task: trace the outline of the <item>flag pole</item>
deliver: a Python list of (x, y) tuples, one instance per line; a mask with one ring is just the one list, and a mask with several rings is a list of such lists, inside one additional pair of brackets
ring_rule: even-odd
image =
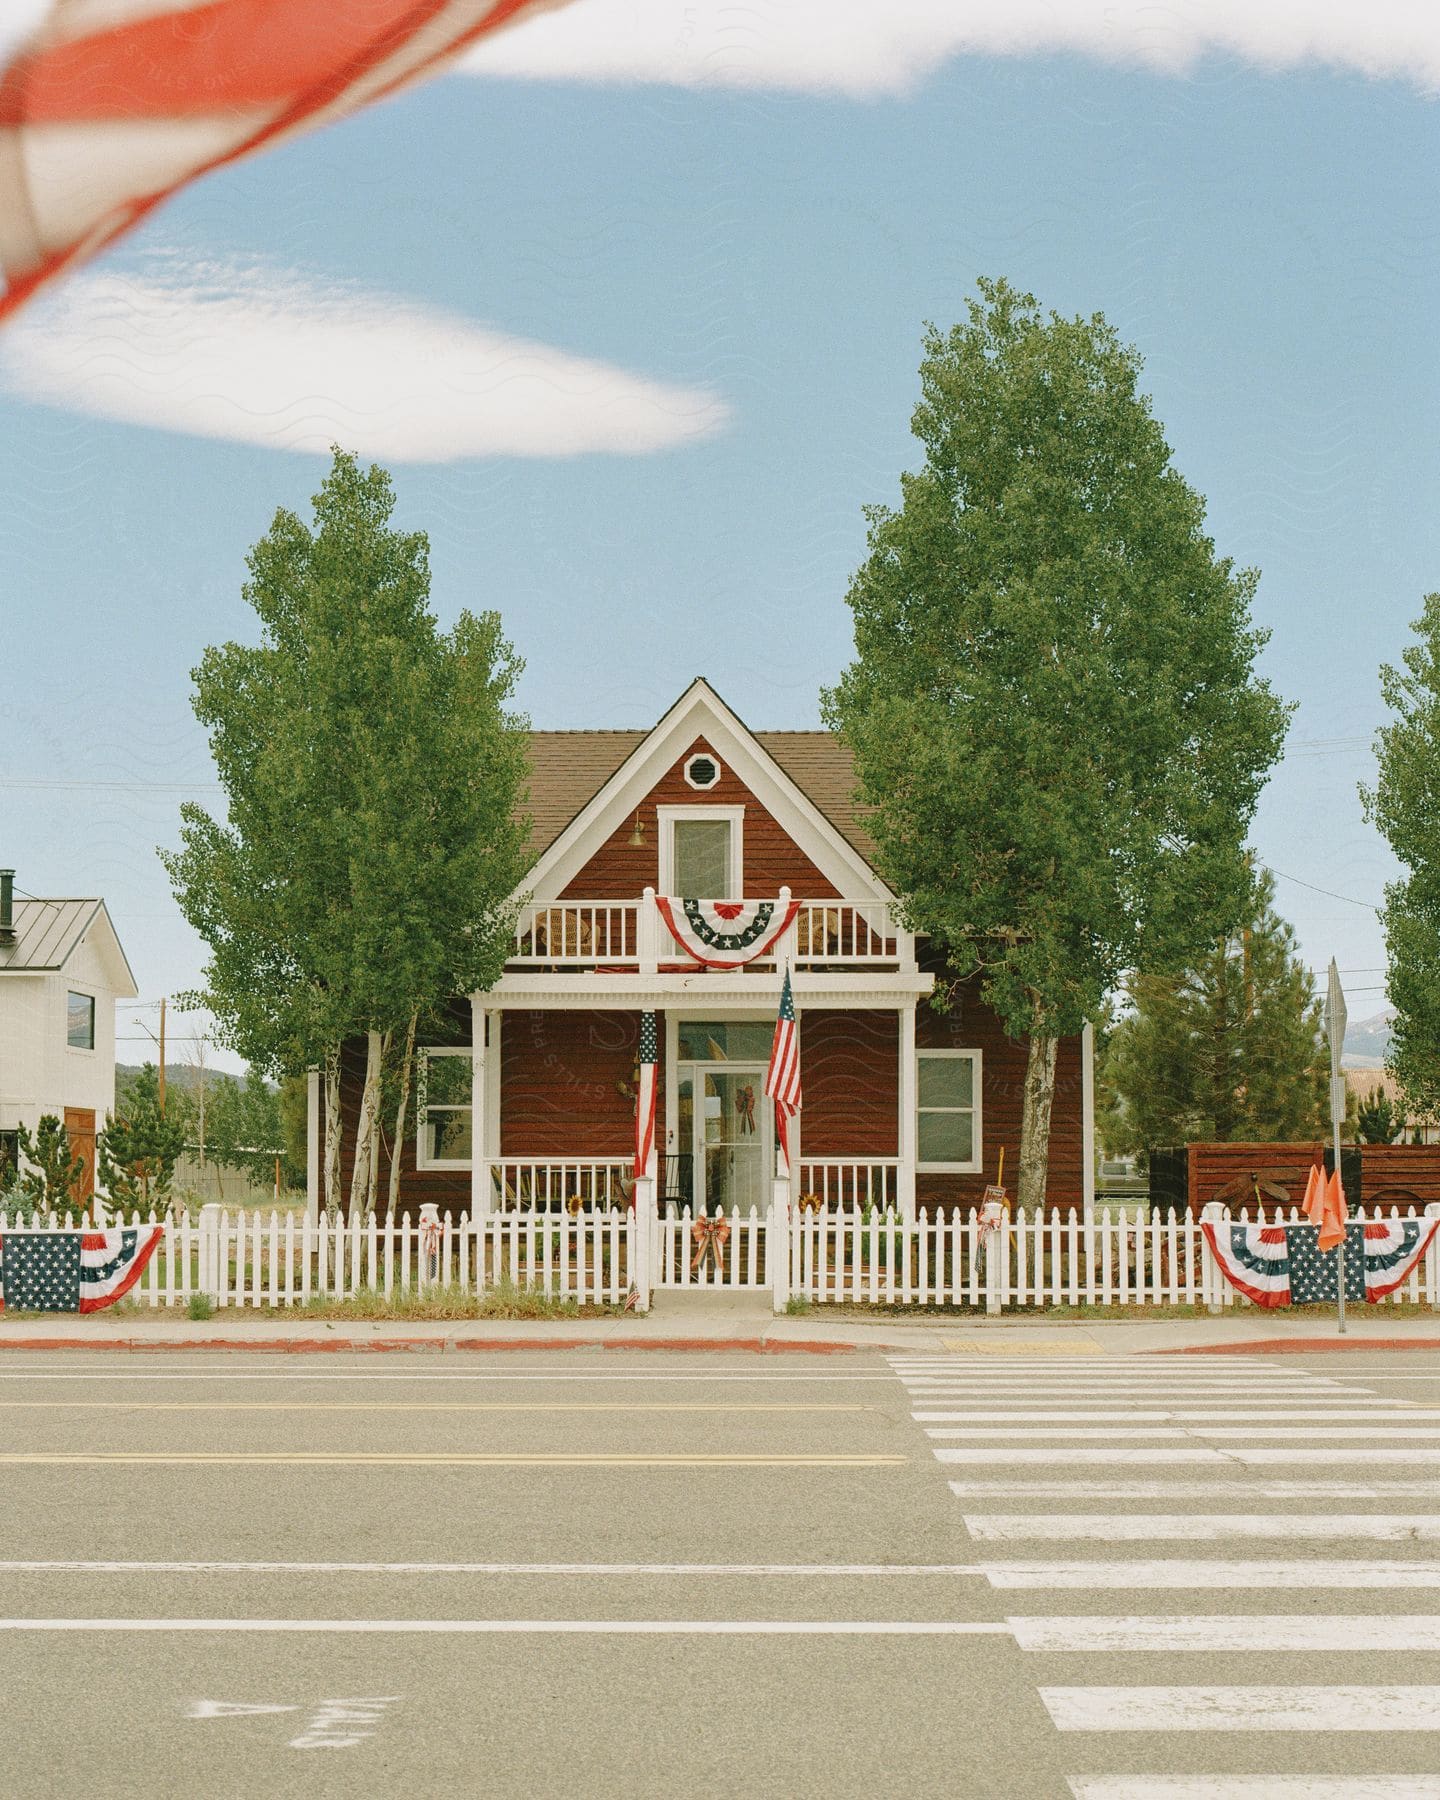
[[(1329, 964), (1326, 1018), (1331, 1067), (1330, 1100), (1334, 1177), (1343, 1194), (1341, 1151), (1341, 1128), (1345, 1110), (1345, 1085), (1341, 1067), (1347, 1013), (1337, 965), (1333, 956)], [(1343, 1336), (1346, 1332), (1345, 1308), (1347, 1229), (1337, 1246), (1337, 1331)]]

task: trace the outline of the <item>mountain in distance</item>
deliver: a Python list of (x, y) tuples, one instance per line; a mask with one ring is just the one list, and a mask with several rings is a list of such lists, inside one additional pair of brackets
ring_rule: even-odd
[(1345, 1067), (1358, 1070), (1383, 1068), (1389, 1051), (1393, 1010), (1388, 1008), (1366, 1020), (1349, 1020), (1346, 1027), (1343, 1060)]

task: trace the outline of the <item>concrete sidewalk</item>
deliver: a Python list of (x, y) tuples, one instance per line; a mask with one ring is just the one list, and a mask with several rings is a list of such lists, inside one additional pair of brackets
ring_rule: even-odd
[(231, 1309), (203, 1322), (157, 1311), (0, 1321), (0, 1352), (72, 1349), (141, 1351), (215, 1349), (283, 1353), (372, 1352), (453, 1353), (542, 1349), (829, 1353), (906, 1350), (931, 1354), (1120, 1356), (1165, 1351), (1201, 1353), (1440, 1348), (1440, 1315), (1381, 1307), (1351, 1310), (1344, 1338), (1338, 1335), (1333, 1316), (1268, 1314), (1252, 1308), (1204, 1318), (1058, 1321), (1032, 1316), (869, 1319), (817, 1309), (805, 1315), (775, 1317), (760, 1295), (663, 1295), (650, 1315), (550, 1320), (334, 1321), (302, 1312), (278, 1319)]

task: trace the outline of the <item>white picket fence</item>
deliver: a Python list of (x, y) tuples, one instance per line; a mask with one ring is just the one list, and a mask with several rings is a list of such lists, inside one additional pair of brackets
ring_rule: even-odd
[[(162, 1223), (164, 1238), (130, 1295), (147, 1308), (184, 1305), (197, 1293), (226, 1308), (280, 1308), (369, 1291), (396, 1298), (434, 1284), (476, 1294), (502, 1284), (591, 1305), (623, 1305), (634, 1288), (770, 1290), (777, 1308), (796, 1295), (812, 1303), (894, 1307), (950, 1306), (991, 1311), (1089, 1306), (1250, 1305), (1219, 1274), (1197, 1221), (1121, 1209), (1016, 1216), (1006, 1231), (981, 1235), (975, 1215), (924, 1211), (908, 1223), (895, 1208), (813, 1206), (791, 1208), (781, 1228), (790, 1253), (779, 1270), (771, 1260), (778, 1210), (728, 1214), (722, 1231), (672, 1207), (650, 1219), (625, 1209), (514, 1211), (425, 1223), (413, 1217), (358, 1219), (204, 1207), (199, 1219), (111, 1218), (111, 1227)], [(1387, 1303), (1435, 1306), (1440, 1299), (1439, 1239)], [(37, 1216), (4, 1232), (74, 1229), (65, 1219)], [(1418, 1216), (1413, 1209), (1354, 1214), (1357, 1221)]]
[[(490, 1214), (472, 1223), (467, 1216), (439, 1219), (431, 1229), (407, 1213), (393, 1220), (371, 1214), (352, 1221), (342, 1215), (308, 1220), (303, 1214), (206, 1208), (197, 1219), (111, 1216), (110, 1229), (163, 1225), (164, 1237), (128, 1296), (151, 1309), (188, 1303), (195, 1294), (205, 1295), (217, 1307), (249, 1308), (301, 1306), (322, 1298), (341, 1299), (366, 1291), (395, 1297), (436, 1285), (478, 1293), (504, 1284), (566, 1300), (601, 1305), (624, 1303), (631, 1287), (632, 1216), (623, 1211)], [(36, 1216), (17, 1229), (32, 1231), (75, 1229), (67, 1219)], [(0, 1294), (3, 1290), (3, 1242), (0, 1238)]]

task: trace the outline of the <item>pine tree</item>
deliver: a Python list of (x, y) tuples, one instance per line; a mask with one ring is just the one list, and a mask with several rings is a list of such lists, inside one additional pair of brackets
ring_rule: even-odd
[(89, 1209), (82, 1193), (85, 1168), (84, 1159), (72, 1151), (67, 1129), (58, 1116), (42, 1115), (34, 1135), (22, 1123), (17, 1132), (19, 1161), (13, 1170), (1, 1171), (10, 1178), (3, 1195), (7, 1210), (18, 1215), (28, 1212), (51, 1212), (74, 1219), (85, 1217)]
[(176, 1109), (161, 1109), (156, 1065), (147, 1062), (129, 1084), (119, 1112), (108, 1117), (97, 1143), (100, 1176), (112, 1205), (120, 1210), (148, 1212), (153, 1207), (168, 1206), (175, 1165), (185, 1146), (185, 1121)]
[(1393, 1143), (1403, 1126), (1403, 1121), (1397, 1117), (1389, 1097), (1383, 1090), (1377, 1089), (1370, 1098), (1358, 1106), (1356, 1117), (1357, 1133), (1362, 1144), (1385, 1145)]
[(1297, 953), (1294, 932), (1273, 910), (1274, 879), (1266, 872), (1256, 879), (1248, 924), (1218, 941), (1210, 952), (1177, 977), (1140, 976), (1127, 984), (1131, 1010), (1116, 1023), (1103, 1046), (1101, 1080), (1106, 1100), (1100, 1135), (1115, 1154), (1145, 1153), (1149, 1148), (1198, 1141), (1310, 1141), (1326, 1131), (1329, 1069), (1320, 1004), (1313, 977)]

